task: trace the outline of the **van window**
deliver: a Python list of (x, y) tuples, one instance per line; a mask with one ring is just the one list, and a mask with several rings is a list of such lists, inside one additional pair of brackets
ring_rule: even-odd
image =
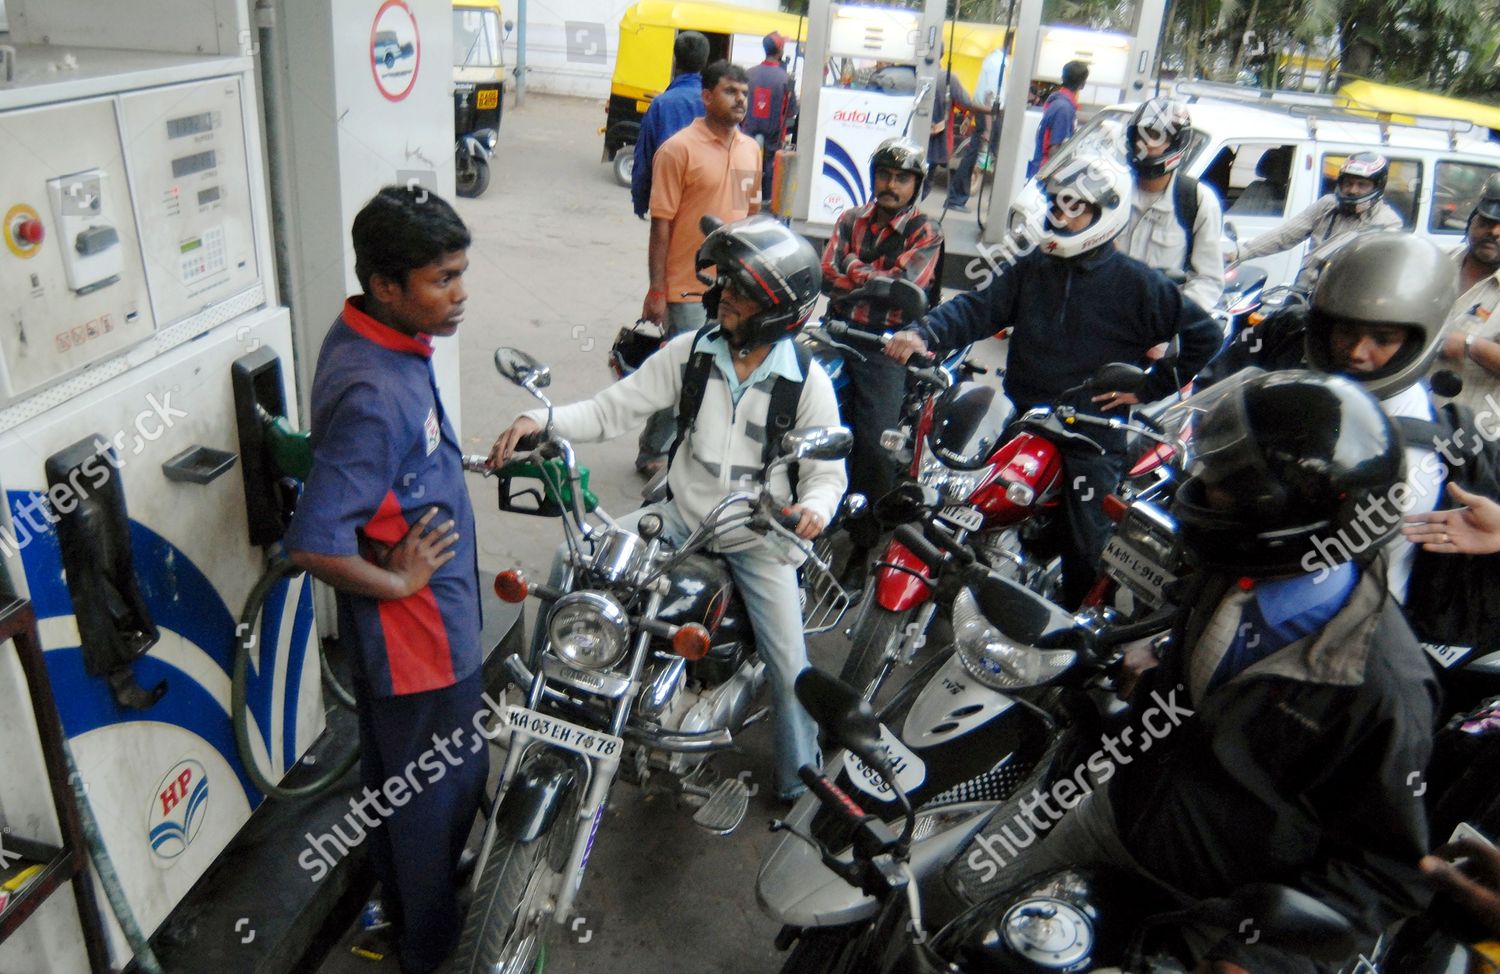
[(1220, 192), (1226, 204), (1225, 217), (1240, 216), (1283, 217), (1285, 213), (1293, 163), (1297, 148), (1296, 144), (1254, 143), (1227, 143), (1205, 169), (1201, 178)]
[[(1422, 165), (1419, 160), (1390, 158), (1390, 168), (1383, 200), (1401, 217), (1404, 229), (1413, 229), (1415, 225), (1416, 206), (1422, 195)], [(1325, 154), (1322, 159), (1322, 182), (1319, 196), (1334, 192), (1338, 170), (1348, 157), (1347, 153)]]
[(1473, 209), (1486, 179), (1497, 170), (1496, 166), (1462, 162), (1437, 162), (1428, 230), (1434, 233), (1465, 233), (1469, 216)]

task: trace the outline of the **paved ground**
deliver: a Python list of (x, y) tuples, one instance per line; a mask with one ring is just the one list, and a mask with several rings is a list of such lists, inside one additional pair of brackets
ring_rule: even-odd
[[(508, 384), (493, 371), (492, 352), (498, 344), (520, 347), (553, 367), (552, 395), (559, 404), (588, 396), (612, 380), (605, 356), (617, 330), (637, 318), (646, 286), (647, 225), (631, 214), (628, 192), (614, 183), (608, 166), (600, 162), (600, 102), (532, 95), (523, 109), (508, 109), (489, 190), (482, 199), (457, 202), (475, 237), (468, 276), (469, 310), (459, 338), (464, 352), (462, 387), (465, 450), (482, 453), (517, 412), (534, 404), (526, 393)], [(632, 785), (617, 785), (590, 862), (579, 905), (582, 921), (550, 959), (547, 969), (564, 974), (587, 971), (728, 972), (747, 974), (779, 970), (779, 956), (771, 944), (778, 927), (755, 907), (753, 884), (758, 865), (775, 840), (764, 827), (774, 812), (768, 794), (756, 794), (747, 824), (732, 838), (716, 838), (700, 831), (670, 796), (644, 795)], [(475, 484), (481, 571), (519, 566), (542, 575), (561, 530), (554, 521), (498, 513), (488, 484)], [(634, 435), (578, 450), (593, 473), (592, 486), (607, 510), (621, 513), (637, 506), (642, 480), (633, 473)], [(771, 734), (763, 724), (744, 735), (742, 752), (724, 756), (722, 768), (733, 775), (748, 770), (752, 784), (769, 780)], [(395, 962), (374, 963), (351, 956), (345, 943), (323, 965), (322, 974), (395, 971)], [(837, 667), (846, 649), (841, 638), (829, 637), (812, 647), (814, 661)]]

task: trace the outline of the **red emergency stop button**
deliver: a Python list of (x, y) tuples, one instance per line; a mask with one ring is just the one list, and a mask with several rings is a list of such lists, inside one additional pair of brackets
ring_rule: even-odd
[(11, 254), (24, 259), (35, 257), (41, 250), (40, 246), (46, 236), (45, 227), (37, 211), (27, 204), (21, 203), (10, 207), (0, 222), (0, 241)]

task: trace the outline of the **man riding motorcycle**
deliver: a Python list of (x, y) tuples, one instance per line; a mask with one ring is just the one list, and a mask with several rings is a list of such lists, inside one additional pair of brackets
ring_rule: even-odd
[[(869, 159), (873, 198), (862, 206), (841, 212), (822, 257), (823, 290), (834, 303), (875, 279), (906, 280), (927, 291), (933, 283), (943, 239), (940, 227), (922, 213), (917, 204), (926, 168), (925, 152), (912, 139), (897, 136), (883, 141)], [(847, 423), (855, 436), (849, 459), (850, 488), (873, 500), (888, 494), (895, 481), (893, 462), (879, 442), (882, 431), (898, 426), (905, 387), (906, 371), (878, 355), (850, 356), (844, 362), (850, 378)], [(895, 308), (882, 314), (864, 300), (842, 311), (850, 326), (876, 334), (908, 324)], [(866, 559), (876, 540), (873, 519), (854, 521), (855, 546), (847, 562), (846, 577), (862, 576)]]
[[(1205, 369), (1200, 384), (1208, 385), (1252, 365), (1270, 370), (1307, 367), (1352, 378), (1378, 399), (1382, 410), (1400, 424), (1401, 416), (1428, 424), (1436, 420), (1431, 393), (1424, 377), (1442, 350), (1447, 332), (1445, 321), (1457, 293), (1456, 274), (1451, 261), (1433, 243), (1409, 234), (1374, 234), (1356, 240), (1333, 256), (1315, 287), (1310, 306), (1293, 306), (1242, 332), (1222, 356)], [(1406, 437), (1407, 489), (1412, 504), (1405, 513), (1428, 513), (1442, 501), (1442, 461), (1429, 437)], [(1417, 550), (1404, 538), (1395, 538), (1388, 549), (1390, 590), (1404, 604)]]
[[(799, 356), (792, 341), (814, 309), (821, 279), (817, 254), (808, 242), (769, 216), (755, 216), (713, 229), (697, 253), (697, 269), (715, 268), (714, 283), (703, 298), (710, 323), (696, 333), (677, 337), (628, 376), (588, 400), (555, 408), (552, 427), (571, 442), (598, 442), (639, 427), (651, 413), (681, 404), (695, 356), (710, 356), (695, 415), (681, 414), (666, 476), (671, 498), (619, 519), (630, 531), (647, 511), (662, 516), (664, 538), (681, 543), (725, 495), (761, 475), (764, 438), (785, 432), (767, 429), (778, 382), (799, 384), (793, 427), (840, 425), (831, 381), (815, 361)], [(724, 533), (719, 549), (732, 571), (754, 628), (759, 654), (767, 666), (775, 720), (777, 794), (783, 801), (793, 800), (805, 790), (796, 773), (798, 766), (817, 761), (816, 728), (794, 696), (794, 680), (807, 663), (796, 567), (749, 528)], [(831, 519), (847, 485), (843, 462), (802, 460), (798, 463), (797, 502), (788, 510), (801, 516), (795, 532), (804, 539), (815, 538)], [(489, 462), (503, 465), (522, 437), (541, 431), (545, 409), (522, 414), (496, 441)], [(776, 471), (767, 486), (777, 498), (793, 495), (784, 467)], [(560, 584), (566, 569), (560, 558), (553, 563), (553, 583)]]
[[(1368, 523), (1367, 506), (1400, 484), (1403, 463), (1400, 440), (1391, 422), (1363, 390), (1345, 378), (1302, 371), (1246, 374), (1201, 418), (1194, 435), (1195, 458), (1172, 509), (1194, 568), (1166, 654), (1145, 664), (1131, 695), (1132, 717), (1083, 768), (1061, 771), (1092, 788), (1037, 841), (1034, 834), (996, 869), (1001, 824), (1018, 833), (1021, 817), (988, 825), (972, 852), (959, 855), (949, 878), (969, 900), (1039, 874), (1070, 865), (1115, 866), (1141, 875), (1185, 903), (1226, 895), (1251, 883), (1280, 883), (1308, 893), (1344, 915), (1371, 941), (1395, 919), (1419, 909), (1425, 898), (1418, 866), (1428, 835), (1420, 778), (1430, 756), (1438, 690), (1421, 649), (1385, 586), (1379, 542), (1396, 530), (1396, 522)], [(1237, 929), (1186, 928), (1182, 945), (1200, 972), (1274, 974), (1325, 969), (1260, 942), (1253, 916)], [(1324, 540), (1374, 532), (1377, 542), (1352, 561), (1323, 560)]]
[(1377, 152), (1362, 152), (1351, 155), (1340, 167), (1334, 192), (1320, 198), (1305, 210), (1278, 228), (1267, 232), (1238, 247), (1233, 262), (1238, 263), (1280, 252), (1309, 241), (1311, 245), (1292, 285), (1304, 294), (1311, 292), (1329, 255), (1323, 252), (1325, 245), (1349, 234), (1402, 230), (1402, 219), (1383, 199), (1390, 168), (1390, 160)]
[[(1210, 188), (1178, 171), (1193, 137), (1191, 117), (1185, 104), (1167, 97), (1155, 97), (1139, 105), (1126, 127), (1126, 156), (1134, 176), (1135, 191), (1130, 222), (1121, 237), (1120, 249), (1151, 267), (1166, 271), (1183, 271), (1188, 275), (1182, 293), (1206, 310), (1216, 307), (1224, 289), (1224, 265), (1221, 251), (1222, 211), (1218, 198)], [(1190, 219), (1184, 208), (1194, 211)]]
[[(1142, 361), (1149, 348), (1180, 337), (1180, 357), (1154, 363), (1140, 392), (1110, 391), (1066, 404), (1085, 410), (1100, 412), (1168, 396), (1196, 373), (1218, 349), (1222, 333), (1208, 313), (1183, 297), (1167, 279), (1111, 245), (1130, 218), (1131, 178), (1115, 160), (1082, 154), (1050, 177), (1044, 189), (1050, 207), (1044, 221), (1026, 228), (1032, 250), (998, 274), (988, 288), (963, 294), (937, 308), (918, 325), (896, 333), (886, 353), (902, 363), (913, 353), (957, 347), (1012, 328), (1003, 388), (1019, 411), (1053, 404), (1063, 393), (1080, 385), (1106, 363)], [(1089, 431), (1103, 452), (1064, 445), (1066, 524), (1060, 532), (1064, 605), (1076, 608), (1096, 579), (1100, 554), (1113, 524), (1103, 512), (1101, 500), (1117, 486), (1124, 461), (1124, 435)]]

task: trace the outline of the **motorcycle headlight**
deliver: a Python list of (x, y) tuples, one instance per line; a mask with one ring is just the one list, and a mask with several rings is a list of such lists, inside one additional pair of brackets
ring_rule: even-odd
[(918, 480), (923, 484), (935, 488), (947, 503), (962, 504), (985, 482), (992, 470), (992, 465), (969, 471), (955, 470), (946, 466), (930, 448), (923, 450), (918, 469)]
[(625, 653), (629, 631), (628, 618), (619, 604), (607, 594), (593, 591), (580, 591), (562, 596), (554, 605), (548, 624), (548, 634), (553, 652), (570, 664), (584, 669), (604, 669), (616, 663)]
[(1075, 663), (1077, 654), (1070, 650), (1044, 650), (1012, 641), (999, 632), (981, 613), (970, 591), (966, 589), (954, 599), (953, 620), (957, 655), (966, 672), (979, 683), (996, 690), (1005, 691), (1044, 685), (1063, 673)]

